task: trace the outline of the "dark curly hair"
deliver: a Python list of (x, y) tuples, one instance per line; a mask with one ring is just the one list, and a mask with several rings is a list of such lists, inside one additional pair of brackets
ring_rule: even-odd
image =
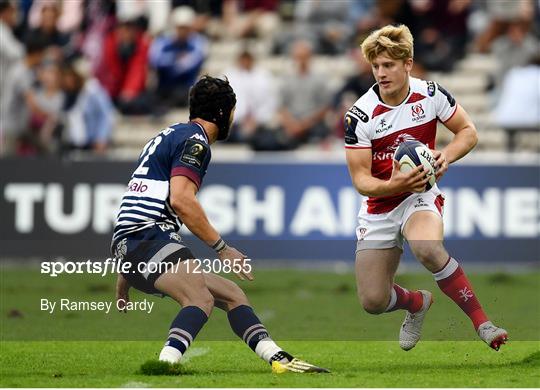
[(218, 140), (223, 140), (228, 137), (230, 124), (229, 122), (231, 110), (236, 106), (236, 96), (228, 80), (205, 75), (190, 89), (189, 98), (189, 109), (190, 113), (189, 120), (200, 118), (215, 124), (219, 128)]

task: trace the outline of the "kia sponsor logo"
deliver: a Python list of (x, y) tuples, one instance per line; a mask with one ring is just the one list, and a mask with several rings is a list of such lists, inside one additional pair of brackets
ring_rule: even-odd
[(393, 158), (394, 152), (388, 152), (382, 151), (384, 152), (377, 152), (373, 154), (372, 159), (374, 161), (381, 161), (388, 160)]

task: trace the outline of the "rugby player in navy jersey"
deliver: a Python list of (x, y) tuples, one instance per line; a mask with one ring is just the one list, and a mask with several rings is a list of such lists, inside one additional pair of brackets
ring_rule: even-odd
[[(226, 311), (231, 328), (259, 357), (271, 364), (273, 372), (328, 372), (323, 369), (293, 357), (275, 343), (252, 309), (246, 296), (237, 284), (213, 273), (196, 273), (195, 257), (182, 241), (178, 233), (181, 225), (185, 224), (193, 234), (213, 248), (221, 261), (239, 259), (234, 270), (240, 279), (254, 280), (245, 262), (246, 256), (226, 243), (209, 222), (205, 213), (196, 197), (211, 158), (210, 145), (219, 140), (224, 140), (228, 137), (237, 97), (227, 80), (205, 76), (191, 89), (189, 99), (190, 121), (184, 124), (176, 124), (162, 131), (147, 143), (143, 149), (122, 200), (113, 235), (111, 250), (117, 260), (129, 265), (129, 270), (118, 275), (116, 290), (117, 302), (129, 302), (128, 290), (132, 287), (149, 294), (168, 295), (183, 307), (172, 321), (167, 340), (159, 356), (159, 360), (171, 363), (178, 363), (209, 317), (214, 306)], [(161, 264), (169, 264), (168, 268), (157, 266)]]

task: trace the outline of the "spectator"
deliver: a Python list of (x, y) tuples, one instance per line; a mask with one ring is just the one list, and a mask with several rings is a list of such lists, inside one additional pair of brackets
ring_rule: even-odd
[(281, 94), (282, 98), (281, 106), (279, 110), (279, 119), (282, 130), (288, 139), (289, 147), (293, 148), (304, 142), (311, 142), (321, 140), (329, 134), (329, 130), (325, 122), (325, 117), (330, 105), (331, 98), (328, 91), (326, 78), (313, 72), (311, 68), (312, 48), (309, 42), (301, 40), (294, 42), (292, 49), (292, 56), (297, 68), (295, 73), (284, 80)]
[(361, 51), (357, 49), (353, 51), (353, 56), (357, 66), (357, 73), (347, 78), (344, 84), (335, 96), (334, 99), (334, 108), (337, 115), (337, 121), (336, 136), (339, 138), (343, 138), (343, 131), (344, 127), (343, 123), (345, 112), (363, 95), (374, 85), (375, 81), (372, 72), (371, 66), (365, 59)]
[(194, 30), (200, 33), (205, 34), (213, 39), (224, 39), (224, 28), (223, 23), (221, 23), (222, 16), (225, 5), (222, 0), (172, 0), (171, 5), (173, 9), (182, 6), (188, 6), (196, 12), (196, 17), (193, 26)]
[(83, 7), (85, 0), (71, 0), (67, 1), (57, 0), (33, 0), (29, 13), (29, 18), (28, 23), (30, 28), (34, 29), (42, 25), (43, 7), (54, 5), (58, 10), (60, 15), (56, 23), (56, 26), (59, 31), (63, 33), (72, 33), (78, 30), (81, 26), (83, 15)]
[(146, 90), (146, 85), (148, 69), (147, 64), (150, 41), (147, 35), (138, 28), (135, 20), (126, 20), (119, 23), (105, 38), (101, 65), (96, 75), (102, 85), (116, 104), (120, 112), (127, 115), (132, 114), (148, 114), (151, 107)]
[(59, 127), (62, 111), (64, 99), (64, 95), (61, 88), (60, 69), (58, 65), (52, 61), (45, 61), (39, 68), (37, 72), (37, 77), (39, 81), (39, 85), (34, 91), (35, 99), (35, 103), (38, 109), (31, 112), (29, 131), (25, 133), (23, 141), (24, 149), (24, 154), (43, 154), (55, 151), (58, 145), (57, 141), (59, 134)]
[(105, 37), (107, 33), (114, 27), (116, 21), (115, 16), (115, 4), (107, 0), (92, 0), (84, 3), (84, 17), (82, 26), (82, 30), (78, 37), (79, 45), (79, 49), (89, 63), (92, 74), (96, 74), (100, 68), (101, 64)]
[(427, 71), (440, 71), (447, 72), (452, 70), (455, 63), (464, 56), (468, 36), (467, 21), (472, 0), (419, 0), (415, 1), (405, 0), (386, 1), (378, 0), (372, 20), (376, 20), (378, 25), (384, 25), (394, 23), (401, 23), (407, 25), (415, 38), (414, 46), (415, 58), (415, 64), (412, 75), (421, 78), (426, 77)]
[(505, 75), (499, 101), (493, 113), (496, 123), (507, 131), (509, 138), (508, 147), (511, 152), (515, 149), (515, 132), (525, 130), (534, 131), (537, 135), (540, 130), (540, 55), (538, 51), (527, 65), (520, 67), (513, 68)]
[[(141, 0), (135, 1), (131, 0), (116, 0), (115, 2), (117, 19), (124, 19), (129, 18), (133, 19), (144, 20), (150, 35), (155, 36), (163, 33), (167, 28), (167, 21), (172, 9), (182, 6), (187, 6), (193, 9), (197, 13), (191, 28), (200, 33), (206, 33), (207, 28), (212, 17), (221, 18), (222, 10), (224, 6), (222, 0)], [(223, 28), (221, 27), (219, 33), (223, 37)]]
[[(418, 2), (411, 2), (412, 20), (411, 19), (412, 32), (415, 37), (415, 57), (417, 64), (429, 71), (439, 71), (448, 72), (452, 70), (455, 63), (464, 56), (468, 33), (467, 24), (471, 0), (426, 0)], [(421, 70), (419, 76), (425, 77)]]
[(64, 108), (66, 112), (65, 125), (67, 142), (72, 149), (92, 150), (98, 153), (105, 152), (110, 141), (113, 124), (113, 107), (108, 95), (96, 79), (85, 80), (85, 77), (71, 65), (67, 65), (62, 72), (62, 81), (63, 87), (66, 97)]
[(277, 92), (274, 87), (275, 83), (270, 73), (256, 65), (254, 56), (249, 51), (245, 50), (239, 56), (235, 67), (225, 72), (237, 96), (237, 101), (234, 120), (230, 140), (235, 141), (246, 141), (252, 138), (257, 132), (266, 131), (266, 127), (270, 124), (276, 113), (277, 109)]
[(334, 102), (336, 106), (340, 105), (345, 98), (348, 102), (351, 100), (353, 101), (346, 107), (349, 107), (359, 98), (371, 88), (375, 82), (372, 72), (371, 66), (365, 59), (361, 51), (359, 50), (354, 50), (352, 54), (357, 66), (356, 73), (346, 79), (343, 85), (336, 95)]
[(172, 23), (175, 28), (175, 34), (163, 36), (155, 39), (150, 50), (150, 62), (157, 74), (158, 82), (156, 93), (159, 99), (170, 106), (187, 107), (189, 89), (195, 82), (207, 55), (207, 39), (193, 30), (193, 24), (196, 16), (194, 11), (189, 7), (183, 6), (172, 10)]
[(234, 39), (255, 37), (262, 38), (267, 38), (277, 31), (280, 25), (279, 17), (276, 11), (279, 4), (278, 0), (227, 0), (223, 2), (223, 21), (226, 28), (226, 34)]
[(534, 14), (534, 6), (532, 0), (499, 0), (495, 1), (487, 1), (486, 4), (487, 13), (490, 20), (488, 26), (477, 38), (475, 44), (477, 50), (482, 53), (490, 52), (492, 43), (500, 36), (506, 32), (509, 24), (513, 22), (521, 20), (530, 25)]
[(352, 5), (349, 14), (349, 18), (352, 23), (352, 32), (350, 38), (349, 48), (355, 49), (359, 48), (364, 39), (368, 36), (371, 31), (382, 25), (376, 4), (376, 0), (365, 0), (363, 1), (355, 1)]
[(17, 150), (21, 138), (28, 131), (30, 118), (32, 114), (40, 111), (36, 104), (35, 94), (33, 88), (36, 82), (36, 69), (41, 62), (45, 51), (45, 42), (39, 37), (29, 37), (25, 43), (26, 55), (16, 64), (15, 64), (5, 78), (4, 90), (2, 92), (2, 97), (6, 99), (1, 104), (5, 104), (3, 120), (5, 124), (4, 133), (4, 139), (7, 153), (11, 153)]
[(166, 29), (167, 18), (171, 10), (171, 5), (170, 1), (140, 0), (135, 1), (131, 0), (116, 0), (116, 15), (118, 20), (138, 20), (152, 36), (162, 33)]
[(307, 30), (313, 38), (317, 54), (336, 55), (345, 52), (349, 41), (353, 31), (352, 21), (347, 20), (353, 8), (354, 1), (350, 0), (333, 1), (313, 0), (301, 0), (296, 3), (295, 16), (301, 30)]
[(12, 0), (0, 0), (0, 77), (0, 117), (5, 118), (6, 107), (5, 103), (9, 97), (5, 95), (6, 87), (6, 77), (17, 62), (21, 60), (24, 55), (24, 47), (17, 39), (13, 33), (13, 28), (15, 27), (17, 18), (17, 11)]
[[(14, 63), (21, 59), (24, 54), (24, 48), (21, 42), (18, 40), (13, 31), (17, 22), (17, 10), (12, 0), (0, 0), (0, 68), (3, 74), (7, 73)], [(3, 77), (0, 81), (3, 85)]]
[(70, 38), (69, 34), (60, 32), (57, 27), (59, 16), (60, 18), (60, 9), (57, 2), (45, 2), (41, 8), (41, 17), (39, 26), (30, 30), (28, 33), (29, 38), (40, 37), (45, 40), (48, 50), (55, 60), (60, 61), (71, 55), (71, 49), (69, 48)]
[(504, 35), (500, 36), (492, 43), (491, 48), (493, 53), (498, 60), (496, 71), (494, 77), (495, 96), (496, 98), (506, 73), (512, 68), (517, 67), (522, 67), (528, 64), (530, 58), (535, 55), (540, 51), (540, 44), (530, 31), (530, 23), (526, 20), (516, 20), (506, 24)]

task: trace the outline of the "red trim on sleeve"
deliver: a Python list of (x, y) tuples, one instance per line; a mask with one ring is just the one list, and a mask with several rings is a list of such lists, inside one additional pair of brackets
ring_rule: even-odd
[(371, 146), (359, 146), (349, 145), (345, 145), (345, 148), (348, 149), (371, 149)]
[(444, 124), (450, 120), (455, 114), (456, 113), (458, 108), (458, 104), (456, 104), (456, 107), (454, 111), (448, 119), (443, 122), (442, 123)]
[(201, 179), (199, 175), (197, 173), (190, 169), (185, 167), (176, 167), (171, 170), (171, 177), (176, 176), (184, 176), (188, 178), (196, 184), (197, 188), (199, 188), (201, 184)]

